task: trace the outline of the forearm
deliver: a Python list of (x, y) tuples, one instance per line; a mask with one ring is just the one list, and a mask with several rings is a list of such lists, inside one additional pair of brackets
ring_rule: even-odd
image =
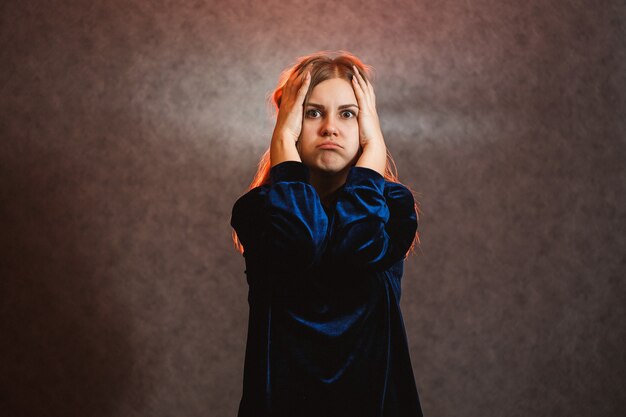
[(294, 161), (301, 162), (301, 159), (297, 150), (294, 140), (290, 138), (283, 138), (279, 135), (275, 134), (272, 139), (270, 149), (270, 154), (271, 168), (278, 164), (287, 161)]
[(408, 188), (398, 183), (388, 182), (373, 170), (360, 167), (353, 167), (348, 175), (346, 183), (337, 200), (334, 219), (334, 238), (330, 247), (331, 255), (337, 262), (350, 264), (356, 266), (362, 265), (386, 267), (404, 257), (415, 236), (417, 225), (414, 197)]
[(238, 199), (234, 206), (231, 220), (231, 224), (236, 231), (247, 255), (252, 258), (261, 257), (276, 267), (284, 268), (293, 267), (304, 267), (313, 263), (321, 256), (327, 233), (328, 219), (317, 193), (308, 182), (308, 168), (300, 162), (286, 162), (277, 165), (270, 170), (270, 181), (265, 185), (254, 188)]
[(371, 141), (364, 146), (363, 147), (363, 151), (356, 164), (356, 166), (368, 168), (376, 171), (383, 176), (384, 176), (387, 161), (386, 148), (383, 138), (377, 141)]
[(385, 180), (380, 174), (368, 167), (353, 167), (350, 171), (344, 187), (338, 197), (335, 209), (334, 225), (335, 229), (333, 243), (330, 249), (331, 255), (337, 262), (350, 264), (354, 266), (374, 265), (380, 262), (388, 252), (389, 246), (389, 238), (385, 229), (390, 213), (384, 196)]

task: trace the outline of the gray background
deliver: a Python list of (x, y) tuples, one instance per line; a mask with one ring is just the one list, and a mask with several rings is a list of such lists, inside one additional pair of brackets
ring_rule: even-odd
[(243, 258), (231, 247), (229, 219), (233, 202), (245, 191), (274, 126), (265, 101), (281, 71), (301, 55), (324, 49), (347, 49), (375, 67), (378, 107), (387, 143), (396, 160), (402, 180), (419, 194), (422, 247), (406, 263), (402, 305), (416, 380), (427, 416), (625, 416), (626, 175), (625, 8), (623, 1), (503, 0), (363, 2), (284, 2), (118, 1), (4, 1), (0, 7), (0, 222), (0, 416), (234, 416), (240, 399), (248, 308)]

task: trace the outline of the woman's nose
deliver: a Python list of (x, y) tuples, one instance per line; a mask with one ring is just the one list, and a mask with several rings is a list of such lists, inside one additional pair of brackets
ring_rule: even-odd
[(334, 123), (332, 122), (331, 118), (327, 118), (323, 124), (322, 127), (322, 136), (336, 136), (338, 132), (336, 127)]

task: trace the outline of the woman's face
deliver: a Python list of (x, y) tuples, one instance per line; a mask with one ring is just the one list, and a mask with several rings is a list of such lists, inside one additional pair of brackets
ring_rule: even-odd
[(298, 150), (303, 163), (313, 170), (321, 171), (327, 174), (336, 174), (343, 173), (356, 163), (360, 153), (359, 136), (359, 128), (357, 120), (358, 111), (357, 100), (352, 85), (347, 81), (341, 78), (334, 78), (322, 82), (314, 87), (304, 108), (304, 113), (301, 136), (298, 143)]

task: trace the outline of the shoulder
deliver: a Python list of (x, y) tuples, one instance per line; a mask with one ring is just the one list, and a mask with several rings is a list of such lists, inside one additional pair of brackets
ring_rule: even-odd
[(263, 206), (268, 189), (268, 185), (262, 185), (252, 189), (248, 191), (243, 195), (238, 198), (234, 204), (232, 212), (233, 217), (239, 214), (245, 214), (251, 210), (256, 209), (258, 210), (259, 207)]
[(263, 198), (267, 193), (269, 186), (267, 185), (262, 185), (249, 190), (245, 194), (241, 196), (236, 200), (235, 205), (239, 205), (258, 201)]
[(394, 182), (385, 181), (384, 198), (389, 209), (391, 218), (398, 220), (401, 219), (409, 220), (412, 222), (417, 222), (417, 214), (414, 196), (411, 190), (403, 184)]

